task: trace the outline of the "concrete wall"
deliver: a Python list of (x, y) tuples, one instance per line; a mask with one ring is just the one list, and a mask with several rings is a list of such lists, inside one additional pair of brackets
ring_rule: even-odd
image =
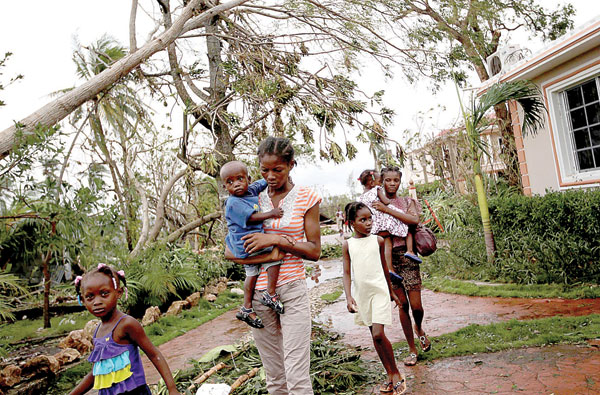
[[(522, 139), (522, 148), (520, 155), (521, 168), (523, 175), (523, 186), (528, 182), (531, 194), (544, 194), (546, 190), (559, 190), (571, 187), (581, 187), (598, 186), (597, 182), (580, 182), (575, 185), (569, 185), (564, 181), (565, 174), (560, 175), (560, 168), (556, 151), (560, 148), (555, 146), (560, 143), (554, 140), (555, 145), (553, 146), (552, 128), (556, 128), (553, 133), (571, 133), (564, 129), (564, 124), (555, 119), (555, 115), (550, 113), (550, 124), (546, 118), (546, 126), (535, 135), (525, 135)], [(577, 78), (577, 70), (584, 69), (589, 65), (600, 58), (600, 46), (564, 63), (556, 65), (552, 70), (537, 77), (532, 81), (542, 88), (547, 107), (548, 101), (547, 93), (543, 88), (552, 84), (556, 81), (567, 78)], [(516, 132), (517, 148), (519, 150), (519, 136)], [(590, 77), (586, 75), (581, 82)]]

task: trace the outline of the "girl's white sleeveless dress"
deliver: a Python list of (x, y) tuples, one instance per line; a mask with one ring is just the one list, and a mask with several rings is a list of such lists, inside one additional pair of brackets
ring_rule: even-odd
[(387, 325), (391, 325), (392, 319), (390, 296), (388, 287), (383, 270), (381, 262), (379, 244), (377, 240), (378, 235), (369, 235), (368, 237), (360, 238), (351, 238), (347, 240), (351, 266), (353, 285), (353, 296), (358, 306), (358, 313), (363, 323), (370, 327), (373, 323)]

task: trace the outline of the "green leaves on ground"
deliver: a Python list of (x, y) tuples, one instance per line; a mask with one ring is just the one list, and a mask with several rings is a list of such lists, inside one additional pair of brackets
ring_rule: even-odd
[[(313, 389), (316, 394), (356, 394), (359, 389), (367, 383), (373, 382), (376, 376), (360, 358), (360, 350), (344, 345), (339, 334), (329, 332), (317, 325), (313, 325), (311, 344), (311, 368), (310, 373), (313, 383)], [(208, 370), (219, 362), (225, 362), (228, 366), (214, 374), (209, 378), (208, 382), (232, 383), (239, 377), (255, 367), (263, 366), (254, 343), (247, 343), (240, 351), (233, 362), (229, 353), (220, 359), (205, 363), (197, 363), (196, 367), (180, 374), (178, 382), (179, 389), (188, 388), (194, 377)], [(267, 394), (264, 375), (259, 374), (252, 378), (236, 391), (236, 394), (251, 395)]]
[(342, 248), (341, 244), (326, 244), (321, 246), (321, 259), (332, 258), (340, 258), (342, 255)]
[(333, 303), (334, 302), (340, 297), (343, 292), (341, 289), (339, 289), (335, 291), (334, 292), (321, 295), (320, 298), (325, 301), (329, 303)]

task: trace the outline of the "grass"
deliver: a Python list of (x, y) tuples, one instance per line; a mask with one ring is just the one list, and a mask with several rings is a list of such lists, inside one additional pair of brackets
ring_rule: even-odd
[(92, 370), (92, 364), (85, 359), (83, 362), (61, 373), (57, 380), (48, 388), (46, 394), (49, 395), (60, 395), (69, 393), (82, 379), (87, 374)]
[(434, 276), (423, 278), (423, 284), (425, 288), (435, 291), (472, 296), (502, 297), (509, 298), (562, 298), (567, 299), (596, 298), (600, 297), (600, 287), (597, 285), (574, 285), (552, 284), (509, 284), (487, 285), (478, 285), (468, 281), (452, 279), (445, 277)]
[(70, 331), (83, 328), (88, 321), (93, 318), (87, 311), (83, 312), (68, 314), (51, 318), (51, 327), (43, 330), (43, 318), (32, 320), (26, 319), (0, 325), (0, 346), (3, 352), (11, 348), (10, 344), (19, 341), (30, 338), (36, 338), (70, 333)]
[[(575, 317), (553, 317), (541, 319), (520, 321), (515, 320), (487, 325), (481, 325), (473, 324), (454, 332), (430, 339), (432, 343), (432, 350), (426, 353), (419, 353), (418, 360), (429, 360), (481, 353), (487, 353), (523, 347), (532, 347), (563, 343), (581, 343), (586, 340), (597, 338), (600, 331), (600, 315), (594, 315)], [(406, 342), (400, 342), (393, 345), (394, 349), (408, 353), (408, 346)]]
[(340, 297), (343, 292), (341, 289), (340, 289), (331, 293), (323, 294), (319, 297), (323, 300), (329, 303), (333, 303), (334, 302)]
[(199, 326), (215, 318), (237, 306), (240, 302), (241, 296), (226, 291), (218, 295), (217, 300), (211, 303), (202, 299), (196, 308), (182, 311), (178, 316), (163, 317), (155, 323), (145, 327), (146, 333), (154, 345), (158, 346)]

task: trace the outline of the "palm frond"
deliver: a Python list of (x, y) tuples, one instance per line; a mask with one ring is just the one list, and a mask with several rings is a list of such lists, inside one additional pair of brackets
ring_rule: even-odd
[(531, 133), (535, 133), (544, 125), (544, 115), (546, 109), (538, 87), (530, 81), (516, 81), (492, 85), (479, 99), (477, 103), (474, 107), (473, 116), (473, 121), (475, 125), (482, 124), (483, 119), (488, 110), (498, 104), (504, 103), (513, 100), (518, 102), (521, 106), (523, 110), (523, 114), (522, 129), (524, 134)]
[(13, 319), (14, 317), (11, 311), (11, 303), (12, 297), (24, 294), (28, 291), (22, 284), (22, 280), (18, 277), (3, 270), (0, 274), (0, 317), (2, 320)]

